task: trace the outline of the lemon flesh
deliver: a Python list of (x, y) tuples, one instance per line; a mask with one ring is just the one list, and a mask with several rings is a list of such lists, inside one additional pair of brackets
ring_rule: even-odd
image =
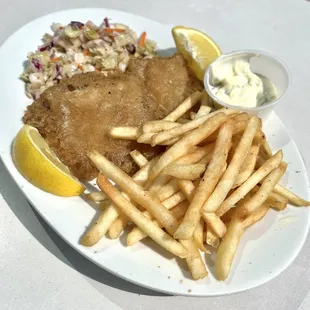
[(172, 29), (172, 33), (177, 49), (183, 56), (187, 61), (189, 66), (200, 80), (203, 80), (204, 74), (209, 64), (214, 61), (217, 57), (221, 55), (221, 51), (218, 45), (207, 35), (195, 29), (190, 28), (186, 28), (182, 26), (177, 26)]
[(70, 171), (56, 156), (49, 147), (47, 143), (40, 134), (37, 129), (26, 124), (19, 132), (14, 140), (12, 154), (15, 165), (21, 174), (30, 182), (37, 187), (45, 191), (55, 195), (67, 197), (72, 196), (77, 196), (83, 193), (86, 187), (78, 181), (75, 177), (71, 175)]

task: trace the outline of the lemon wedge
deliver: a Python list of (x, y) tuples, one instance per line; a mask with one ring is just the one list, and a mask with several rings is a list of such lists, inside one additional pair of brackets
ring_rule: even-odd
[(221, 51), (218, 45), (207, 35), (195, 29), (190, 28), (186, 28), (182, 26), (177, 26), (172, 29), (172, 33), (177, 49), (183, 56), (188, 62), (189, 67), (194, 71), (197, 77), (201, 80), (203, 80), (204, 74), (206, 69), (210, 63), (214, 61), (217, 57), (221, 55)]
[(40, 134), (37, 129), (26, 124), (19, 132), (14, 140), (12, 154), (13, 160), (20, 173), (30, 182), (37, 187), (45, 191), (55, 195), (68, 197), (71, 196), (77, 196), (83, 193), (86, 187), (78, 181), (74, 176), (72, 176), (69, 170), (57, 157), (52, 151), (45, 140)]

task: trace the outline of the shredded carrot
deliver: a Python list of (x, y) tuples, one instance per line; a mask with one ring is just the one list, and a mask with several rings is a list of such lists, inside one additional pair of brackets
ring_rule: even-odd
[(64, 27), (62, 26), (60, 26), (59, 29), (60, 30), (64, 29)]
[(110, 33), (116, 32), (121, 33), (126, 31), (124, 29), (110, 28), (105, 28), (104, 31)]
[(54, 57), (56, 58), (52, 58), (51, 61), (52, 62), (54, 63), (60, 60), (62, 58), (58, 57)]
[(96, 73), (97, 72), (99, 72), (101, 71), (97, 68), (95, 68)]
[(139, 46), (142, 47), (145, 45), (146, 39), (146, 34), (147, 36), (146, 32), (143, 32), (140, 38)]
[(82, 53), (86, 56), (89, 56), (90, 54), (91, 53), (87, 50)]
[(80, 64), (79, 63), (78, 68), (81, 70), (83, 70), (83, 66)]

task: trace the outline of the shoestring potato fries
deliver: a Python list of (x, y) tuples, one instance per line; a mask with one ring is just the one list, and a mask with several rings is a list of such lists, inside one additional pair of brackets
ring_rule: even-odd
[[(208, 248), (218, 251), (215, 264), (217, 280), (224, 281), (229, 275), (240, 240), (247, 228), (264, 218), (270, 208), (280, 211), (285, 209), (288, 204), (299, 206), (309, 206), (310, 202), (301, 198), (279, 184), (280, 179), (285, 173), (287, 165), (283, 160), (282, 149), (273, 154), (262, 129), (262, 119), (237, 110), (223, 109), (213, 111), (208, 105), (204, 94), (196, 91), (163, 119), (146, 122), (139, 127), (115, 127), (110, 130), (111, 138), (133, 140), (141, 143), (167, 145), (166, 151), (149, 162), (138, 150), (131, 151), (131, 156), (140, 169), (132, 178), (94, 149), (88, 156), (100, 172), (96, 181), (101, 191), (87, 194), (86, 198), (104, 205), (104, 209), (83, 235), (80, 242), (86, 246), (94, 246), (106, 233), (113, 239), (117, 239), (131, 221), (134, 225), (127, 237), (127, 245), (131, 246), (148, 237), (173, 254), (185, 260), (194, 280), (201, 279), (208, 276), (207, 266), (202, 257), (201, 252), (210, 253)], [(195, 113), (189, 111), (200, 102), (200, 106)], [(116, 187), (111, 184), (109, 180), (116, 182)]]

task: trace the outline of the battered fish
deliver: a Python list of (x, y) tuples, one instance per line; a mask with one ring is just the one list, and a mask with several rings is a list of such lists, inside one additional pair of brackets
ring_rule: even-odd
[(97, 176), (98, 172), (87, 157), (87, 152), (91, 150), (97, 150), (103, 154), (126, 172), (132, 175), (138, 168), (134, 163), (129, 155), (130, 151), (137, 149), (149, 159), (163, 151), (162, 147), (153, 148), (148, 145), (140, 144), (133, 141), (116, 140), (109, 137), (107, 133), (112, 126), (138, 126), (146, 121), (162, 118), (169, 113), (187, 97), (196, 90), (202, 90), (202, 84), (192, 74), (182, 56), (176, 54), (175, 56), (145, 60), (133, 59), (130, 63), (126, 73), (115, 73), (107, 77), (99, 73), (88, 73), (76, 75), (69, 79), (62, 80), (59, 84), (48, 88), (32, 105), (28, 106), (23, 119), (24, 123), (36, 127), (62, 162), (69, 167), (74, 175), (81, 180), (90, 180)]

